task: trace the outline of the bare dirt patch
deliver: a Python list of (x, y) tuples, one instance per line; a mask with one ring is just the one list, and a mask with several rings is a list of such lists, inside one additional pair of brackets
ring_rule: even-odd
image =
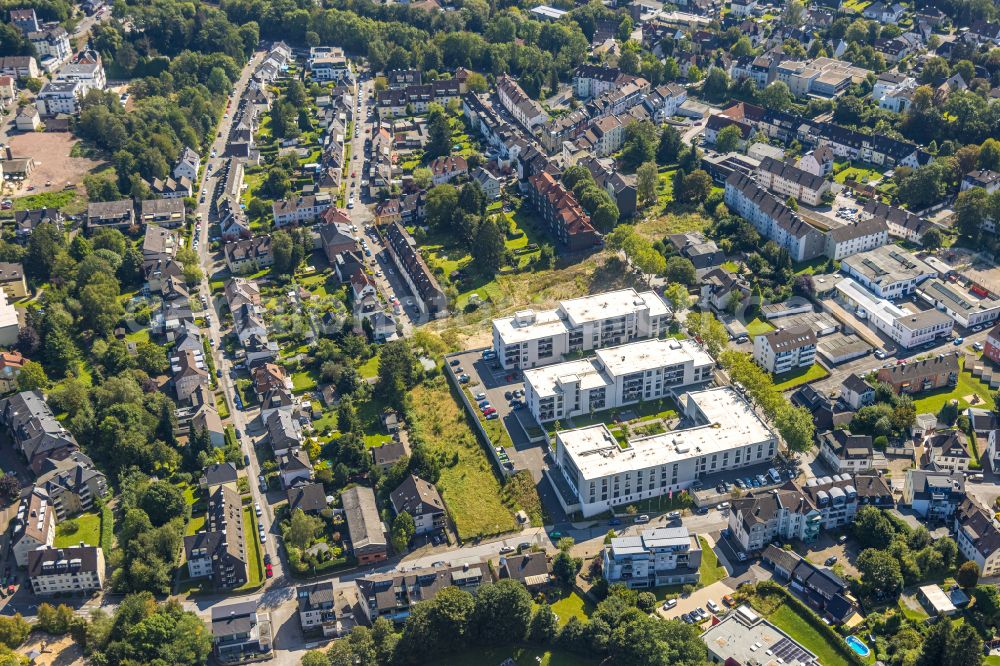
[(32, 633), (28, 641), (17, 649), (18, 653), (25, 655), (33, 655), (33, 666), (82, 666), (85, 662), (80, 646), (68, 636), (59, 637), (37, 632)]
[[(101, 161), (83, 157), (70, 157), (73, 147), (78, 141), (70, 132), (33, 132), (9, 136), (9, 143), (15, 157), (33, 157), (36, 167), (17, 195), (32, 194), (62, 190), (68, 185), (80, 185), (85, 175), (106, 166)], [(35, 188), (31, 191), (26, 190), (29, 185)]]

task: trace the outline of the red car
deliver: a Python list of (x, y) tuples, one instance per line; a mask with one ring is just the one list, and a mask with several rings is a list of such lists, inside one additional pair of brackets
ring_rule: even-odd
[(271, 564), (267, 564), (265, 568), (266, 577), (268, 578), (272, 578), (273, 576), (273, 569)]
[(491, 414), (496, 413), (497, 410), (493, 407), (490, 407), (483, 411), (483, 414), (487, 416)]

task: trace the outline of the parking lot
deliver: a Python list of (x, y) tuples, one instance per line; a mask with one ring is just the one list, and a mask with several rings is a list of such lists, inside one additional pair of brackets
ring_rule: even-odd
[[(710, 475), (701, 479), (702, 489), (696, 490), (692, 493), (698, 507), (713, 507), (732, 498), (732, 492), (738, 489), (741, 493), (750, 490), (759, 491), (779, 487), (792, 478), (797, 478), (800, 472), (797, 463), (781, 464), (779, 458), (773, 461), (735, 470), (729, 470)], [(768, 472), (775, 467), (781, 476), (780, 480), (775, 482)], [(736, 484), (738, 479), (748, 488), (739, 488)], [(719, 486), (724, 483), (730, 486), (724, 490), (720, 490)], [(763, 477), (767, 483), (760, 483), (757, 477)], [(756, 488), (746, 481), (756, 482), (759, 484)]]
[(665, 611), (662, 603), (657, 610), (659, 615), (667, 619), (676, 619), (698, 608), (704, 608), (710, 615), (705, 621), (709, 620), (711, 616), (711, 611), (706, 604), (711, 600), (719, 607), (718, 617), (722, 617), (729, 611), (721, 599), (735, 590), (723, 581), (717, 581), (686, 596), (676, 597), (677, 605)]
[[(843, 544), (838, 543), (840, 535), (837, 531), (832, 533), (821, 533), (815, 542), (811, 544), (802, 544), (794, 541), (793, 549), (800, 555), (817, 565), (830, 566), (837, 565), (842, 568), (844, 573), (853, 576), (860, 576), (859, 571), (855, 568), (854, 563), (859, 553), (856, 542), (849, 539)], [(835, 563), (829, 559), (836, 557)], [(826, 564), (830, 560), (830, 565)]]

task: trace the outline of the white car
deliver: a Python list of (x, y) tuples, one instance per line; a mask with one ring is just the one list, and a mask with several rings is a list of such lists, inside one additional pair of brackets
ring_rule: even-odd
[(713, 600), (709, 599), (706, 604), (707, 608), (713, 613), (718, 614), (721, 609), (717, 603)]
[(254, 508), (257, 516), (260, 517), (262, 514), (262, 509), (259, 503), (260, 502), (256, 503), (255, 504)]
[(669, 610), (677, 606), (677, 599), (669, 599), (664, 602), (663, 607), (662, 607), (664, 611)]

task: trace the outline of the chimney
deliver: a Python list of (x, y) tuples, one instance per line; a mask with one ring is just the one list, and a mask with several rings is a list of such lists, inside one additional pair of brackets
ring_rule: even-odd
[(5, 151), (6, 159), (10, 160), (14, 158), (13, 157), (12, 151), (10, 146), (9, 145), (5, 147)]

